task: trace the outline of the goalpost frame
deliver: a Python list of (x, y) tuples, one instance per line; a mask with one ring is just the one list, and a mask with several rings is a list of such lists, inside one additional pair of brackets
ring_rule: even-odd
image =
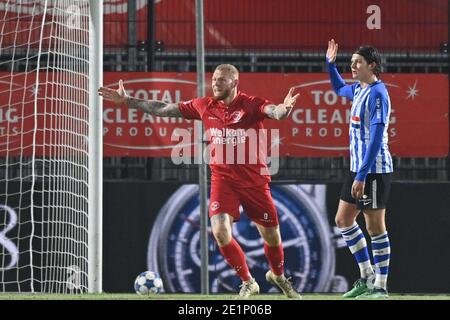
[(103, 107), (101, 99), (96, 90), (103, 84), (103, 0), (98, 0), (89, 6), (90, 13), (89, 26), (89, 46), (90, 50), (89, 57), (89, 138), (88, 142), (89, 158), (89, 190), (88, 213), (88, 293), (102, 293), (102, 219), (103, 209), (102, 205), (103, 195)]

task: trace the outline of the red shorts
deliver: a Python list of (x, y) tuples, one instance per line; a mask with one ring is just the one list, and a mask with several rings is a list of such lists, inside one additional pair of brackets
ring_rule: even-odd
[(211, 181), (211, 190), (209, 210), (209, 217), (222, 213), (230, 214), (237, 222), (240, 218), (239, 205), (242, 204), (243, 210), (252, 221), (265, 227), (273, 227), (279, 225), (277, 213), (268, 184), (255, 187), (243, 188), (235, 187), (222, 179), (220, 180)]

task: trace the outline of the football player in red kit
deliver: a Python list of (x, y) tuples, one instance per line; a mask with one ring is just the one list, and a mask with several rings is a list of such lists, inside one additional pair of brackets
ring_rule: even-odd
[(238, 90), (239, 73), (235, 65), (223, 64), (216, 67), (212, 77), (212, 97), (202, 97), (178, 103), (167, 103), (159, 101), (137, 99), (127, 95), (121, 80), (117, 90), (101, 87), (98, 92), (106, 100), (119, 104), (123, 104), (160, 117), (182, 117), (188, 119), (197, 119), (203, 121), (211, 152), (211, 187), (209, 213), (213, 233), (222, 254), (228, 263), (236, 272), (242, 281), (239, 295), (245, 298), (259, 293), (259, 285), (250, 273), (243, 250), (232, 234), (232, 223), (240, 219), (239, 204), (248, 216), (256, 225), (264, 241), (264, 251), (271, 269), (266, 273), (266, 280), (278, 286), (288, 298), (300, 298), (289, 279), (284, 276), (284, 255), (277, 213), (269, 187), (270, 177), (264, 155), (261, 154), (259, 146), (251, 146), (255, 141), (249, 138), (251, 130), (257, 137), (263, 128), (264, 118), (283, 120), (289, 115), (299, 95), (293, 95), (294, 88), (291, 88), (282, 103), (276, 104), (268, 100), (248, 95)]

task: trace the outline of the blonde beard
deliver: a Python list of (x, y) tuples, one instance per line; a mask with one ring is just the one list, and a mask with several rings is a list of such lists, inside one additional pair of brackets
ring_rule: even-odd
[(213, 95), (213, 99), (217, 101), (222, 101), (226, 99), (230, 96), (231, 96), (232, 92), (232, 90), (228, 90), (226, 91), (222, 94), (223, 95), (217, 96)]

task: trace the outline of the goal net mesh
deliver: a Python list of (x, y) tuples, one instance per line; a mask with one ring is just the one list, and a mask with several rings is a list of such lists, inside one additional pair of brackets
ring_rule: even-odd
[(89, 0), (1, 0), (0, 5), (0, 292), (87, 293), (88, 275), (88, 169), (89, 95)]

